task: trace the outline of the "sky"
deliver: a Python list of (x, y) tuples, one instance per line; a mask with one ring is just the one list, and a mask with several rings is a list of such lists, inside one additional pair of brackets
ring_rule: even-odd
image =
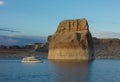
[[(23, 35), (42, 36), (46, 36), (54, 34), (60, 21), (69, 19), (73, 19), (86, 18), (88, 21), (90, 30), (92, 34), (97, 36), (97, 34), (100, 36), (104, 36), (102, 34), (112, 36), (108, 34), (112, 33), (113, 34), (112, 37), (115, 37), (117, 33), (118, 38), (119, 36), (120, 38), (120, 0), (0, 0), (0, 35)], [(101, 34), (99, 34), (97, 33), (101, 33)]]

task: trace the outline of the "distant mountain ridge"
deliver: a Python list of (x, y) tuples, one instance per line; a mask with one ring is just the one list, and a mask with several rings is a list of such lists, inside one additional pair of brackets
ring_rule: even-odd
[(32, 43), (43, 43), (47, 42), (47, 37), (35, 36), (19, 36), (21, 35), (17, 36), (12, 36), (0, 35), (0, 45), (4, 45), (8, 46), (13, 45), (19, 45), (20, 46)]

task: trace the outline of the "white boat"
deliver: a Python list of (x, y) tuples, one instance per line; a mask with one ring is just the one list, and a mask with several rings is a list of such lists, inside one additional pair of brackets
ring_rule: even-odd
[(37, 63), (42, 62), (42, 60), (35, 58), (37, 57), (31, 56), (29, 57), (24, 57), (22, 60), (22, 62), (31, 63)]

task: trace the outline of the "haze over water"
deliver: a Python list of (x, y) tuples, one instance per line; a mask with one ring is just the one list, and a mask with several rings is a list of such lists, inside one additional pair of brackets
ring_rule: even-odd
[(0, 59), (0, 82), (119, 82), (120, 80), (120, 60), (106, 60), (102, 59), (100, 60), (95, 60), (91, 62), (88, 63), (88, 62), (69, 61), (51, 61), (46, 59), (42, 60), (45, 62), (41, 63), (23, 63), (22, 64), (21, 59)]

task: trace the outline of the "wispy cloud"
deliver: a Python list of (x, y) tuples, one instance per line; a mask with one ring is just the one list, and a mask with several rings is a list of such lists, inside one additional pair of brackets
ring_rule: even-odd
[(20, 31), (16, 31), (7, 29), (0, 28), (0, 31), (4, 31), (11, 32), (18, 32)]
[(9, 38), (3, 37), (0, 36), (0, 45), (13, 45), (18, 43), (20, 41), (7, 37)]
[(119, 38), (120, 40), (120, 32), (113, 32), (107, 31), (95, 30), (91, 30), (92, 35), (93, 37), (102, 38)]
[(109, 20), (110, 21), (100, 20), (87, 20), (91, 23), (95, 23), (100, 24), (120, 24), (120, 22), (119, 21), (115, 21)]
[(0, 45), (24, 45), (32, 43), (43, 43), (47, 42), (47, 37), (37, 36), (33, 36), (19, 35), (11, 35), (13, 36), (9, 35), (0, 35)]
[(20, 31), (13, 30), (12, 28), (15, 28), (13, 27), (4, 25), (0, 25), (0, 31), (10, 32), (15, 33), (13, 32), (19, 33)]
[(0, 5), (4, 5), (5, 3), (5, 2), (0, 0)]

